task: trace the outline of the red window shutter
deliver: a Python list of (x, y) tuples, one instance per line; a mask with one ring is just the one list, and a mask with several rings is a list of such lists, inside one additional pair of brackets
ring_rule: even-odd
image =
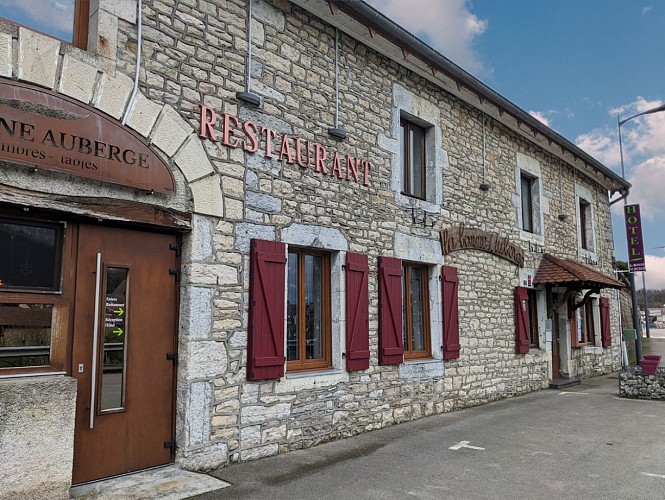
[(444, 330), (444, 360), (458, 359), (460, 355), (459, 330), (458, 291), (459, 280), (456, 268), (451, 266), (442, 266), (442, 273), (443, 316)]
[(602, 347), (611, 347), (611, 338), (610, 315), (610, 308), (609, 299), (601, 296), (599, 305), (600, 307), (601, 335)]
[(523, 287), (515, 287), (515, 311), (516, 333), (516, 352), (519, 354), (524, 354), (529, 352), (530, 341), (529, 328), (529, 304), (528, 289)]
[(348, 371), (368, 369), (370, 356), (369, 343), (368, 273), (369, 273), (368, 259), (366, 255), (347, 253), (346, 258), (346, 363)]
[(402, 266), (401, 259), (385, 257), (379, 257), (379, 306), (380, 310), (379, 319), (379, 364), (384, 365), (399, 364), (403, 362), (403, 350), (402, 299)]
[(275, 379), (284, 376), (284, 328), (286, 247), (283, 243), (252, 239), (250, 247), (250, 272), (247, 380)]

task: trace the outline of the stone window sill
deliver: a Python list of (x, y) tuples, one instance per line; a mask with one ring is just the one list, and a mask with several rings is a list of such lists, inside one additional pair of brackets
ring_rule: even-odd
[(345, 371), (334, 369), (327, 370), (292, 373), (288, 373), (280, 381), (275, 384), (275, 393), (285, 393), (296, 392), (302, 390), (308, 390), (321, 387), (328, 387), (340, 383), (349, 381), (349, 374)]

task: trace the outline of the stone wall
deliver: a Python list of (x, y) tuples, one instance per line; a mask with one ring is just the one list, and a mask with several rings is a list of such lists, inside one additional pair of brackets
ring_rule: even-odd
[[(334, 122), (334, 29), (286, 0), (254, 1), (252, 88), (264, 100), (259, 108), (247, 107), (234, 96), (245, 88), (246, 2), (242, 0), (144, 1), (143, 59), (139, 102), (131, 111), (129, 124), (167, 156), (179, 182), (178, 207), (194, 207), (192, 233), (184, 236), (181, 297), (177, 409), (178, 460), (187, 468), (207, 469), (235, 461), (258, 458), (431, 415), (547, 387), (549, 352), (542, 319), (540, 348), (523, 355), (515, 354), (514, 288), (520, 284), (516, 266), (493, 255), (469, 250), (441, 256), (438, 231), (461, 223), (500, 234), (527, 251), (525, 267), (536, 270), (543, 252), (581, 260), (576, 229), (576, 192), (581, 185), (593, 198), (596, 249), (593, 267), (610, 273), (613, 248), (606, 189), (514, 132), (393, 61), (342, 34), (340, 42), (340, 125), (349, 135), (342, 143), (326, 134)], [(342, 344), (344, 331), (343, 274), (340, 266), (346, 251), (369, 255), (370, 337), (370, 369), (346, 373), (339, 348), (330, 371), (314, 375), (288, 375), (280, 380), (257, 383), (246, 382), (249, 267), (249, 242), (252, 237), (329, 250), (333, 261), (333, 344)], [(378, 292), (377, 257), (392, 256), (429, 264), (432, 311), (440, 310), (440, 264), (457, 266), (460, 278), (460, 359), (442, 362), (440, 314), (432, 313), (432, 360), (389, 366), (378, 366)], [(368, 183), (353, 182), (195, 137), (201, 102), (221, 115), (226, 113), (373, 163)], [(394, 133), (401, 109), (431, 123), (431, 151), (436, 156), (433, 191), (426, 201), (404, 198), (395, 187), (394, 167), (400, 148)], [(130, 17), (115, 17), (116, 66), (110, 71), (108, 57), (97, 63), (75, 49), (53, 48), (56, 59), (84, 60), (93, 66), (96, 83), (85, 103), (100, 107), (100, 96), (109, 95), (115, 81), (128, 91), (136, 58), (136, 25)], [(519, 169), (523, 165), (541, 172), (539, 205), (542, 234), (536, 236), (519, 230)], [(612, 305), (613, 348), (569, 353), (572, 368), (586, 375), (618, 369), (618, 311)], [(50, 182), (50, 177), (9, 168), (0, 174), (1, 181), (25, 186), (29, 174), (47, 192), (83, 193), (88, 185)], [(73, 80), (76, 74), (61, 63), (48, 86)], [(174, 140), (158, 140), (164, 127), (177, 132)], [(489, 192), (479, 190), (485, 164)], [(123, 197), (146, 198), (145, 194), (123, 193)], [(492, 160), (483, 159), (483, 140)], [(124, 101), (115, 119), (126, 109)]]
[(2, 468), (0, 498), (42, 499), (46, 497), (56, 499), (68, 499), (72, 472), (74, 441), (74, 422), (76, 395), (76, 379), (59, 376), (46, 376), (29, 379), (0, 379), (0, 449), (2, 453)]
[[(487, 167), (488, 193), (478, 189), (483, 173), (481, 114), (417, 75), (343, 34), (340, 41), (340, 123), (350, 138), (340, 143), (326, 134), (334, 122), (334, 29), (286, 1), (259, 1), (254, 3), (252, 90), (264, 99), (260, 108), (247, 107), (235, 99), (235, 92), (244, 90), (245, 55), (247, 50), (245, 1), (178, 3), (147, 2), (144, 93), (153, 100), (165, 99), (195, 126), (201, 101), (221, 115), (227, 113), (286, 134), (317, 142), (328, 148), (373, 162), (369, 185), (350, 182), (206, 140), (204, 146), (221, 179), (225, 202), (225, 220), (198, 219), (185, 251), (183, 322), (191, 328), (182, 330), (179, 399), (179, 459), (186, 467), (209, 468), (231, 461), (250, 460), (438, 413), (544, 388), (548, 382), (548, 350), (542, 329), (542, 347), (524, 355), (515, 355), (514, 289), (519, 283), (516, 268), (496, 256), (467, 250), (445, 257), (445, 264), (457, 266), (460, 274), (460, 360), (441, 362), (440, 346), (433, 344), (433, 360), (421, 363), (406, 363), (399, 367), (378, 365), (378, 256), (424, 255), (421, 260), (434, 266), (430, 281), (439, 282), (439, 229), (462, 223), (502, 234), (526, 249), (526, 267), (536, 269), (543, 251), (567, 258), (580, 258), (576, 233), (576, 185), (581, 185), (593, 195), (597, 268), (608, 273), (613, 250), (606, 191), (599, 185), (501, 125), (486, 117), (486, 148), (495, 158)], [(327, 249), (339, 260), (347, 250), (370, 255), (370, 369), (348, 374), (339, 362), (330, 373), (255, 383), (245, 381), (247, 330), (249, 240), (253, 237)], [(441, 204), (412, 200), (407, 207), (394, 190), (393, 165), (398, 145), (393, 133), (396, 104), (409, 101), (414, 109), (435, 109), (437, 163), (443, 167)], [(519, 231), (516, 172), (519, 157), (542, 171), (542, 237)], [(599, 348), (580, 354), (593, 368), (578, 370), (586, 375), (607, 372), (619, 367), (618, 348)], [(123, 60), (132, 60), (134, 26), (121, 24), (119, 42)], [(343, 339), (343, 321), (333, 324), (333, 337)], [(617, 312), (612, 308), (612, 325), (618, 325)]]
[(655, 375), (644, 375), (641, 368), (633, 366), (619, 374), (619, 389), (621, 397), (656, 400), (661, 400), (665, 401), (665, 368), (659, 367)]

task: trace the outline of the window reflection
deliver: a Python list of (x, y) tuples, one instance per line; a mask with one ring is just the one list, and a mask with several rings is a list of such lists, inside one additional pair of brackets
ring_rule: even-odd
[(49, 304), (0, 304), (0, 368), (32, 367), (49, 365), (53, 306)]
[(118, 409), (124, 407), (124, 394), (126, 359), (127, 318), (127, 288), (128, 268), (107, 267), (106, 272), (104, 332), (101, 385), (100, 397), (101, 401), (100, 410)]
[(22, 1), (0, 0), (0, 14), (3, 18), (68, 42), (73, 42), (74, 20), (76, 0), (40, 0)]
[(287, 358), (289, 370), (308, 369), (328, 366), (330, 361), (330, 294), (329, 257), (324, 254), (299, 250), (291, 250), (288, 255), (287, 276)]
[(287, 305), (287, 360), (294, 360), (298, 359), (299, 346), (298, 337), (298, 316), (299, 305), (298, 282), (298, 262), (299, 255), (295, 253), (289, 253), (288, 258), (288, 282)]
[(57, 225), (30, 223), (0, 220), (0, 290), (25, 289), (53, 291), (59, 290), (61, 253), (62, 226)]

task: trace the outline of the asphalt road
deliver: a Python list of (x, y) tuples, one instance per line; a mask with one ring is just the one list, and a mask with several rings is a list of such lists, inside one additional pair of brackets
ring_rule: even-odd
[(399, 499), (412, 498), (435, 499), (665, 499), (665, 402), (619, 399), (617, 375), (587, 380), (579, 386), (561, 391), (547, 390), (461, 411), (431, 417), (304, 450), (219, 469), (213, 475), (231, 483), (231, 487), (192, 498), (202, 499)]

